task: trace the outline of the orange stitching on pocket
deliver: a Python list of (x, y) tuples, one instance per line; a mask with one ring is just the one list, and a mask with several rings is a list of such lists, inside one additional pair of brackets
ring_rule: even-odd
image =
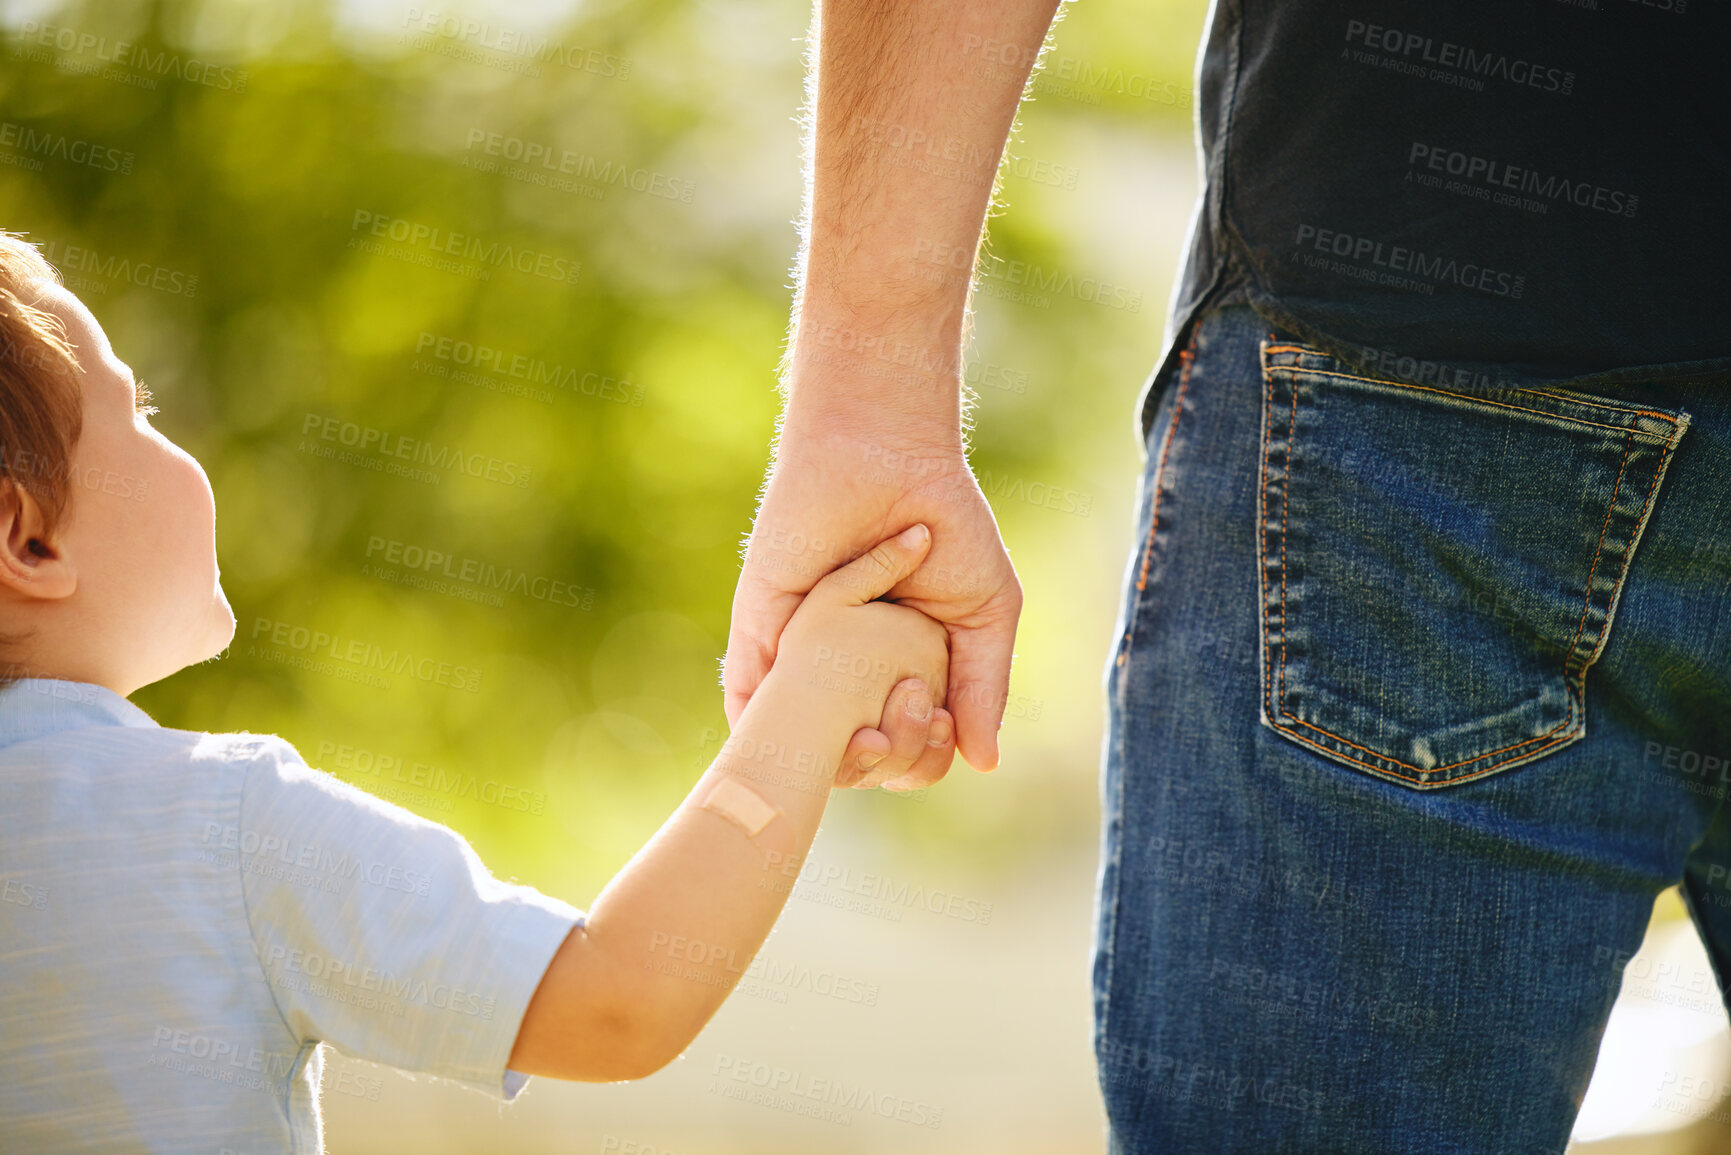
[(1275, 703), (1277, 713), (1283, 717), (1293, 717), (1284, 710), (1282, 700), (1284, 696), (1284, 674), (1287, 654), (1288, 620), (1286, 605), (1287, 580), (1286, 549), (1287, 535), (1286, 531), (1290, 502), (1290, 493), (1294, 456), (1293, 445), (1298, 397), (1297, 381), (1293, 381), (1291, 390), (1292, 404), (1286, 448), (1285, 479), (1282, 485), (1281, 564), (1281, 658), (1278, 682), (1278, 696)]
[[(1546, 738), (1572, 723), (1576, 711), (1572, 708), (1568, 717), (1543, 733), (1529, 739), (1451, 763), (1429, 769), (1415, 766), (1365, 746), (1350, 741), (1341, 736), (1282, 711), (1281, 716), (1290, 719), (1298, 725), (1325, 735), (1345, 745), (1361, 750), (1385, 761), (1425, 774), (1436, 774), (1460, 765), (1465, 765), (1506, 751), (1515, 750)], [(1571, 702), (1577, 700), (1571, 692)]]
[[(1326, 729), (1307, 722), (1286, 711), (1278, 699), (1274, 703), (1278, 716), (1327, 736), (1343, 744), (1363, 751), (1376, 757), (1422, 774), (1433, 774), (1540, 741), (1571, 723), (1574, 717), (1574, 710), (1550, 730), (1520, 742), (1452, 763), (1427, 769), (1409, 764), (1381, 752), (1351, 741)], [(1295, 427), (1297, 391), (1293, 388), (1293, 411), (1287, 445), (1287, 478), (1282, 490), (1283, 506), (1281, 556), (1282, 580), (1281, 608), (1282, 652), (1278, 685), (1280, 696), (1284, 697), (1284, 672), (1286, 661), (1287, 615), (1286, 604), (1286, 515), (1289, 508), (1289, 492), (1292, 475), (1292, 443)], [(1579, 702), (1579, 693), (1574, 693), (1571, 700)], [(1588, 604), (1591, 599), (1589, 575)], [(1566, 681), (1568, 674), (1565, 662), (1564, 676)], [(1615, 492), (1611, 506), (1614, 510)]]
[[(1525, 387), (1509, 386), (1516, 391), (1588, 407), (1606, 409), (1620, 413), (1636, 413), (1677, 425), (1677, 417), (1658, 411), (1639, 408), (1629, 408)], [(1283, 352), (1325, 357), (1334, 360), (1333, 355), (1319, 350), (1296, 345), (1277, 345), (1267, 347), (1266, 352)], [(1420, 385), (1393, 379), (1380, 379), (1361, 377), (1349, 377), (1353, 379), (1412, 388), (1428, 388)], [(1320, 370), (1302, 369), (1296, 366), (1280, 366), (1295, 372), (1323, 373), (1333, 376), (1351, 376)], [(1565, 420), (1577, 420), (1572, 418), (1561, 418)]]
[[(1632, 429), (1626, 434), (1625, 447), (1604, 523), (1597, 541), (1586, 584), (1586, 596), (1577, 630), (1568, 647), (1562, 672), (1574, 703), (1584, 709), (1584, 688), (1570, 678), (1584, 679), (1585, 667), (1576, 675), (1572, 675), (1570, 667), (1574, 661), (1574, 650), (1584, 632), (1585, 619), (1591, 607), (1593, 594), (1591, 585), (1602, 550), (1603, 540), (1614, 515), (1634, 436)], [(1550, 729), (1532, 738), (1449, 764), (1426, 770), (1353, 742), (1341, 736), (1307, 722), (1281, 709), (1281, 716), (1342, 743), (1397, 765), (1426, 774), (1434, 774), (1543, 740), (1571, 723), (1575, 711)], [(1281, 686), (1284, 690), (1284, 636), (1285, 617), (1284, 594), (1284, 539), (1285, 525), (1283, 517), (1283, 594), (1282, 605), (1283, 651)], [(1647, 499), (1650, 503), (1652, 488), (1650, 484)], [(1655, 479), (1659, 471), (1655, 468)]]
[[(1322, 744), (1306, 737), (1286, 727), (1275, 724), (1275, 729), (1290, 736), (1296, 741), (1313, 748), (1343, 759), (1351, 763), (1382, 774), (1387, 774), (1405, 781), (1412, 782), (1422, 785), (1431, 785), (1422, 778), (1398, 773), (1383, 766), (1377, 765), (1338, 751), (1329, 749)], [(1471, 773), (1450, 779), (1446, 784), (1451, 785), (1473, 780), (1491, 773), (1516, 759), (1512, 757)], [(1529, 752), (1536, 755), (1551, 745), (1558, 745), (1566, 743), (1569, 739), (1564, 736), (1556, 739), (1537, 750)], [(1374, 751), (1366, 751), (1386, 761), (1396, 761), (1397, 765), (1407, 766), (1407, 764), (1391, 759)], [(1449, 767), (1440, 767), (1432, 771), (1421, 771), (1420, 774), (1429, 773), (1433, 774)], [(1341, 741), (1345, 741), (1324, 730), (1317, 731)], [(1501, 751), (1493, 751), (1479, 757), (1487, 757)], [(1456, 763), (1450, 765), (1459, 765), (1465, 763)], [(1300, 722), (1301, 726), (1309, 724)], [(1407, 767), (1413, 769), (1417, 767)], [(1466, 760), (1473, 761), (1478, 759)]]
[[(1497, 406), (1534, 414), (1574, 424), (1608, 429), (1619, 432), (1632, 433), (1641, 432), (1624, 426), (1613, 426), (1488, 399), (1410, 383), (1321, 370), (1305, 369), (1294, 366), (1277, 367), (1293, 374), (1304, 374), (1392, 386), (1398, 388), (1431, 392), (1480, 404)], [(1643, 436), (1658, 437), (1658, 434), (1642, 433)], [(1676, 419), (1666, 418), (1674, 424)]]
[(1354, 742), (1301, 719), (1285, 710), (1281, 700), (1284, 696), (1284, 673), (1286, 662), (1287, 615), (1286, 602), (1286, 532), (1290, 485), (1293, 474), (1293, 450), (1298, 392), (1294, 381), (1292, 391), (1293, 403), (1289, 426), (1287, 446), (1286, 479), (1282, 488), (1283, 512), (1281, 527), (1281, 621), (1282, 643), (1277, 698), (1272, 704), (1278, 716), (1327, 736), (1341, 743), (1421, 774), (1432, 774), (1543, 740), (1572, 721), (1574, 712), (1544, 733), (1514, 744), (1429, 770), (1410, 764)]
[(1171, 421), (1164, 437), (1154, 477), (1154, 492), (1152, 496), (1151, 526), (1137, 583), (1137, 591), (1145, 591), (1158, 525), (1160, 498), (1165, 479), (1166, 462), (1177, 425), (1181, 416), (1183, 401), (1194, 356), (1194, 341), (1181, 352), (1182, 370)]
[(1670, 414), (1636, 407), (1632, 409), (1616, 405), (1591, 401), (1582, 398), (1547, 392), (1543, 390), (1515, 387), (1517, 391), (1550, 398), (1568, 403), (1595, 408), (1608, 409), (1614, 412), (1632, 412), (1662, 420), (1675, 426), (1678, 418)]
[(1617, 499), (1631, 449), (1633, 432), (1625, 439), (1625, 448), (1606, 518), (1601, 528), (1586, 583), (1586, 597), (1577, 631), (1568, 648), (1563, 671), (1566, 680), (1569, 675), (1569, 668), (1574, 659), (1574, 650), (1584, 631), (1585, 620), (1592, 603), (1593, 593), (1591, 585), (1602, 550), (1603, 541), (1615, 511)]
[[(1270, 684), (1269, 712), (1274, 719), (1284, 718), (1380, 760), (1415, 771), (1418, 775), (1433, 774), (1543, 740), (1574, 721), (1575, 710), (1550, 730), (1521, 742), (1427, 771), (1395, 759), (1300, 719), (1284, 710), (1279, 700), (1284, 692), (1285, 643), (1287, 622), (1285, 545), (1287, 520), (1298, 393), (1296, 382), (1292, 382), (1292, 410), (1289, 420), (1286, 469), (1287, 479), (1282, 486), (1283, 515), (1281, 528), (1282, 546), (1281, 564), (1282, 574), (1281, 616), (1282, 652), (1278, 682)], [(1370, 762), (1330, 748), (1275, 720), (1270, 725), (1301, 743), (1367, 769), (1421, 785), (1427, 784), (1423, 777), (1401, 774), (1381, 764)], [(1511, 758), (1451, 781), (1464, 782), (1487, 774), (1507, 763)], [(1258, 526), (1259, 584), (1264, 591), (1263, 601), (1266, 605), (1266, 588), (1261, 560), (1263, 530)], [(1265, 440), (1259, 474), (1264, 494), (1266, 490), (1267, 444)], [(1546, 745), (1555, 745), (1567, 741), (1567, 737), (1559, 737)]]
[[(1610, 522), (1614, 516), (1616, 505), (1636, 431), (1625, 429), (1625, 448), (1605, 520), (1597, 542), (1587, 581), (1586, 597), (1576, 635), (1572, 638), (1564, 664), (1563, 673), (1571, 698), (1571, 710), (1565, 718), (1548, 730), (1534, 737), (1448, 764), (1426, 770), (1346, 739), (1342, 736), (1307, 722), (1284, 710), (1281, 700), (1284, 696), (1284, 672), (1286, 661), (1287, 615), (1286, 602), (1286, 531), (1290, 501), (1289, 497), (1291, 480), (1293, 474), (1292, 463), (1298, 396), (1297, 382), (1290, 382), (1292, 403), (1286, 447), (1286, 480), (1282, 483), (1281, 564), (1281, 621), (1282, 643), (1278, 681), (1270, 687), (1270, 713), (1279, 718), (1284, 718), (1342, 744), (1364, 752), (1384, 761), (1416, 772), (1422, 775), (1434, 775), (1460, 765), (1464, 765), (1543, 741), (1573, 723), (1578, 711), (1584, 712), (1584, 686), (1578, 683), (1584, 682), (1585, 667), (1570, 681), (1571, 673), (1569, 668), (1573, 661), (1573, 651), (1584, 631), (1585, 618), (1592, 602), (1591, 580), (1596, 573), (1597, 562), (1602, 554), (1602, 544)], [(1338, 751), (1329, 751), (1355, 764), (1368, 767), (1404, 780), (1423, 783), (1423, 779), (1399, 774), (1382, 766), (1375, 766)], [(1320, 747), (1319, 743), (1305, 738), (1289, 727), (1273, 722), (1274, 728), (1310, 745)], [(1641, 517), (1644, 518), (1652, 497), (1659, 470), (1656, 466), (1644, 500)], [(1468, 781), (1506, 764), (1511, 758), (1452, 781)], [(1260, 473), (1262, 491), (1266, 493), (1266, 466), (1268, 446), (1264, 441)], [(1567, 737), (1557, 737), (1546, 746), (1563, 743)], [(1271, 367), (1264, 364), (1266, 385)], [(1259, 560), (1259, 584), (1263, 576), (1262, 566)], [(1342, 374), (1321, 374), (1327, 376), (1346, 377)], [(1259, 541), (1265, 530), (1259, 526)], [(1667, 446), (1674, 446), (1674, 442), (1667, 442)], [(1266, 606), (1266, 594), (1262, 600)], [(1275, 351), (1271, 347), (1265, 351)]]
[(1259, 358), (1263, 380), (1262, 413), (1256, 510), (1257, 517), (1255, 539), (1258, 586), (1257, 622), (1259, 636), (1259, 674), (1263, 699), (1262, 710), (1271, 719), (1279, 716), (1274, 707), (1274, 686), (1268, 675), (1269, 659), (1267, 635), (1267, 607), (1268, 593), (1266, 576), (1267, 462), (1269, 454), (1268, 431), (1272, 381), (1269, 371), (1266, 345)]

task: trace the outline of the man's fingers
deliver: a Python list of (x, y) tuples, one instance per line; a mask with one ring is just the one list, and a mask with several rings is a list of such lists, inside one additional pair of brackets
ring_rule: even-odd
[(891, 739), (879, 730), (868, 727), (856, 731), (843, 755), (834, 780), (834, 786), (838, 788), (848, 788), (866, 775), (872, 767), (877, 765), (890, 755), (892, 748)]
[(955, 750), (955, 733), (952, 716), (940, 707), (935, 709), (926, 739), (926, 747), (907, 773), (883, 783), (883, 789), (900, 792), (914, 790), (936, 783), (946, 775), (953, 761)]
[(935, 705), (931, 692), (924, 682), (917, 678), (907, 678), (898, 683), (887, 698), (878, 729), (888, 737), (891, 744), (891, 753), (850, 785), (862, 789), (870, 789), (907, 773), (925, 751)]
[(999, 764), (997, 735), (1005, 712), (1016, 622), (1020, 607), (1019, 592), (1006, 616), (981, 627), (951, 629), (950, 682), (945, 704), (955, 719), (957, 748), (967, 762), (978, 771), (990, 771)]
[(928, 553), (932, 535), (924, 524), (914, 524), (894, 537), (879, 543), (864, 555), (820, 580), (813, 589), (813, 594), (836, 598), (849, 605), (862, 605), (882, 596), (915, 571)]

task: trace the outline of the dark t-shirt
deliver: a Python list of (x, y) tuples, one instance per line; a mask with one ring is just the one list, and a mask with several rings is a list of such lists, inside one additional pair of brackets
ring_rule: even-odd
[(1206, 179), (1171, 317), (1179, 340), (1202, 305), (1245, 301), (1282, 329), (1382, 373), (1417, 380), (1483, 369), (1503, 377), (1583, 384), (1672, 376), (1731, 376), (1731, 6), (1720, 0), (1430, 0), (1217, 0), (1201, 54), (1198, 122)]

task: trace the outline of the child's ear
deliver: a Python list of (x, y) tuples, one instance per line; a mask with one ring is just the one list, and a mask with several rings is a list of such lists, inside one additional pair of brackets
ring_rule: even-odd
[(0, 478), (0, 531), (4, 531), (0, 551), (0, 589), (26, 599), (59, 599), (69, 596), (76, 588), (76, 573), (72, 562), (57, 545), (48, 540), (42, 509), (33, 495), (9, 478)]

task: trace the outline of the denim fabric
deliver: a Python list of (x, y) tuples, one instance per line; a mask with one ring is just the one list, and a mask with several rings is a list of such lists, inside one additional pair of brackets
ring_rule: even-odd
[(1107, 681), (1109, 720), (1102, 779), (1103, 837), (1093, 978), (1099, 1070), (1115, 1153), (1532, 1153), (1564, 1150), (1627, 959), (1640, 945), (1656, 894), (1679, 879), (1724, 988), (1731, 950), (1731, 826), (1722, 812), (1731, 763), (1731, 391), (1696, 383), (1632, 383), (1591, 393), (1504, 376), (1398, 366), (1377, 377), (1305, 345), (1242, 305), (1205, 311), (1154, 390), (1136, 533)]

